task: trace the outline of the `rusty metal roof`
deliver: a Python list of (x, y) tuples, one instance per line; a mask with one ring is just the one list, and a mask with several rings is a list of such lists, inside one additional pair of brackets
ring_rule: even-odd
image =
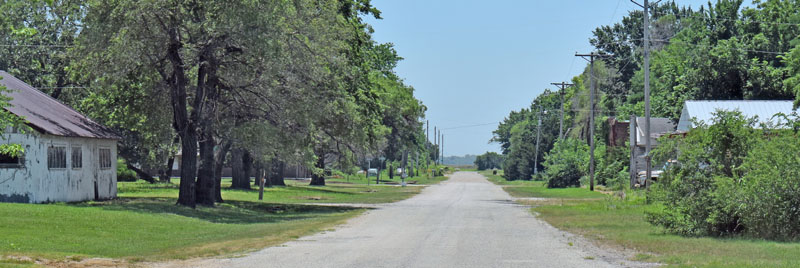
[(27, 84), (8, 73), (4, 71), (0, 71), (0, 85), (5, 86), (8, 90), (2, 94), (12, 98), (9, 102), (10, 106), (3, 108), (10, 112), (25, 119), (31, 127), (45, 134), (70, 137), (79, 137), (109, 139), (120, 139), (120, 137), (111, 130), (97, 123), (66, 105)]

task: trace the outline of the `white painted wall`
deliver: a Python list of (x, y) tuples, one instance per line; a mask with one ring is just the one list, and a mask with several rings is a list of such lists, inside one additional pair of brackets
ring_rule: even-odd
[[(0, 200), (19, 202), (39, 203), (52, 202), (75, 202), (95, 199), (95, 182), (97, 182), (97, 190), (99, 198), (104, 199), (114, 198), (117, 194), (117, 176), (116, 172), (117, 144), (116, 140), (55, 136), (49, 135), (12, 133), (4, 135), (5, 139), (0, 142), (21, 144), (25, 148), (24, 167), (20, 168), (0, 168)], [(66, 153), (67, 169), (48, 169), (47, 160), (47, 149), (52, 145), (66, 146)], [(100, 169), (99, 156), (99, 148), (109, 148), (111, 152), (111, 167), (106, 169)], [(80, 146), (82, 150), (82, 168), (73, 170), (71, 155), (73, 146)]]

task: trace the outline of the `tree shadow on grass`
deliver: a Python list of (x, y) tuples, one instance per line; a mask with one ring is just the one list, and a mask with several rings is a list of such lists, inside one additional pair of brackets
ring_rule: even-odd
[[(331, 193), (349, 195), (353, 195), (357, 194), (357, 193), (349, 191), (345, 191), (329, 188), (321, 188), (325, 186), (287, 186), (286, 189), (290, 189), (294, 188), (301, 189), (304, 191), (312, 192), (316, 192)], [(346, 187), (350, 189), (355, 189), (360, 187)]]
[(68, 204), (77, 207), (98, 207), (105, 210), (120, 211), (126, 211), (150, 214), (169, 214), (193, 218), (215, 223), (237, 224), (275, 223), (280, 222), (306, 219), (318, 217), (328, 214), (340, 213), (362, 209), (353, 207), (337, 207), (291, 204), (282, 204), (239, 201), (227, 201), (212, 207), (203, 207), (199, 206), (195, 209), (176, 205), (176, 198), (121, 198), (118, 199), (100, 202), (87, 202)]

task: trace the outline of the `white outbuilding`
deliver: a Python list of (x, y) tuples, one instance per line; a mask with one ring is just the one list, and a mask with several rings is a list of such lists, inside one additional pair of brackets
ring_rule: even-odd
[(7, 91), (2, 94), (12, 98), (5, 110), (25, 120), (31, 130), (22, 132), (16, 129), (7, 129), (3, 135), (2, 143), (21, 145), (25, 152), (19, 157), (0, 154), (0, 202), (40, 203), (55, 202), (72, 202), (115, 198), (117, 193), (117, 176), (116, 172), (117, 142), (120, 138), (112, 131), (7, 73), (0, 70), (0, 86), (5, 86)]
[(683, 108), (677, 127), (677, 132), (686, 132), (695, 127), (695, 122), (702, 122), (705, 124), (711, 124), (714, 117), (714, 113), (719, 110), (726, 111), (732, 111), (737, 110), (747, 117), (757, 117), (759, 123), (775, 125), (786, 123), (781, 117), (775, 117), (776, 114), (782, 113), (787, 115), (793, 113), (793, 101), (789, 100), (706, 100), (704, 101), (686, 101)]

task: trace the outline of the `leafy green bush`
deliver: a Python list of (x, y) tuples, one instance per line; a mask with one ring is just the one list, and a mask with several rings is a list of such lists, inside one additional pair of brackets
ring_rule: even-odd
[(130, 182), (136, 181), (138, 178), (135, 172), (127, 168), (127, 167), (126, 163), (124, 159), (119, 158), (117, 161), (117, 181), (121, 181)]
[(648, 198), (658, 203), (658, 209), (647, 212), (649, 222), (663, 227), (671, 232), (686, 235), (709, 235), (718, 236), (741, 233), (753, 237), (783, 240), (800, 239), (800, 158), (796, 155), (800, 148), (800, 140), (796, 134), (786, 130), (771, 130), (763, 126), (757, 130), (755, 118), (749, 118), (735, 112), (717, 112), (712, 126), (701, 126), (691, 131), (683, 138), (665, 139), (654, 153), (655, 158), (677, 157), (679, 164), (671, 166), (654, 186)]
[(589, 154), (589, 149), (587, 145), (580, 140), (568, 138), (556, 142), (552, 150), (547, 153), (543, 166), (545, 167), (544, 178), (547, 182), (548, 188), (562, 188), (574, 186), (580, 186), (580, 179), (586, 173)]

